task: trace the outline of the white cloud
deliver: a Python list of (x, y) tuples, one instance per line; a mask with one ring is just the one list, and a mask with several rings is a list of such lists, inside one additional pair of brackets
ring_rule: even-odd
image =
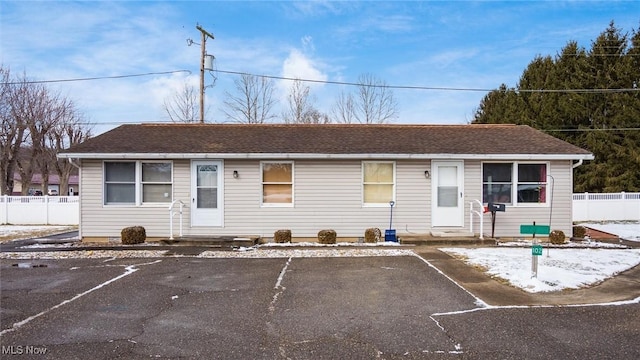
[[(320, 70), (318, 64), (312, 59), (308, 57), (299, 50), (297, 49), (292, 49), (289, 54), (289, 55), (284, 61), (282, 67), (282, 76), (286, 78), (291, 78), (309, 80), (324, 81), (328, 80), (328, 76)], [(283, 103), (286, 103), (286, 98), (289, 93), (292, 82), (287, 80), (283, 80), (278, 82), (277, 86), (279, 97)], [(318, 89), (323, 87), (322, 83), (307, 82), (304, 84), (308, 86), (312, 89)]]
[(315, 80), (323, 81), (327, 80), (327, 75), (317, 68), (313, 60), (310, 59), (297, 49), (293, 49), (283, 63), (282, 72), (283, 77)]

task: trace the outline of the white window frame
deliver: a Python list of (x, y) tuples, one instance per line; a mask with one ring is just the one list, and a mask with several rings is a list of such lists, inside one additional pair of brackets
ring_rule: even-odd
[[(295, 166), (294, 161), (274, 161), (260, 161), (260, 207), (294, 207), (295, 201)], [(291, 181), (286, 183), (284, 182), (264, 182), (264, 166), (268, 164), (291, 164)], [(291, 203), (278, 203), (264, 202), (264, 185), (291, 185)]]
[[(392, 164), (392, 177), (393, 177), (391, 185), (392, 185), (392, 201), (396, 202), (396, 161), (371, 161), (367, 160), (361, 162), (361, 199), (362, 207), (388, 207), (390, 206), (389, 202), (379, 203), (369, 203), (365, 202), (365, 181), (364, 177), (365, 175), (365, 164)], [(389, 183), (370, 183), (373, 184), (378, 184), (385, 185), (383, 184), (389, 185)]]
[[(142, 206), (147, 207), (165, 207), (173, 201), (174, 183), (174, 166), (173, 161), (155, 160), (105, 160), (102, 165), (103, 171), (102, 187), (103, 189), (102, 202), (104, 207), (138, 207)], [(135, 197), (134, 202), (120, 203), (107, 203), (106, 194), (106, 163), (135, 163)], [(171, 167), (171, 178), (169, 183), (146, 182), (146, 184), (167, 184), (171, 186), (171, 191), (169, 199), (165, 202), (142, 202), (143, 195), (142, 188), (145, 183), (142, 182), (142, 164), (147, 164), (149, 163), (169, 163)]]
[[(550, 199), (552, 195), (552, 190), (548, 179), (550, 174), (551, 167), (550, 162), (544, 161), (484, 161), (481, 165), (481, 187), (483, 203), (485, 203), (484, 200), (484, 168), (485, 164), (512, 164), (511, 175), (511, 203), (506, 203), (506, 206), (513, 207), (550, 207)], [(536, 184), (546, 185), (546, 191), (545, 202), (536, 203), (530, 202), (518, 202), (518, 184), (534, 184), (533, 182), (521, 182), (518, 177), (518, 171), (519, 165), (526, 165), (528, 164), (545, 165), (546, 167), (547, 179), (543, 182), (537, 182)]]

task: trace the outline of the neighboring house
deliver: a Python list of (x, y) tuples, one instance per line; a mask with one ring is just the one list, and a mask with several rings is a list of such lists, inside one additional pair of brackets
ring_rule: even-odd
[[(64, 196), (71, 195), (79, 195), (79, 175), (70, 175), (68, 185), (67, 191), (61, 191), (60, 186), (60, 177), (56, 174), (49, 175), (48, 187), (47, 194), (43, 194), (42, 187), (43, 180), (41, 174), (33, 174), (31, 182), (28, 192), (29, 195), (60, 195)], [(14, 182), (13, 195), (19, 196), (21, 194), (23, 183), (19, 173), (14, 173)]]
[[(121, 126), (70, 148), (59, 155), (80, 166), (81, 205), (80, 228), (82, 239), (101, 241), (118, 236), (125, 226), (143, 225), (149, 238), (169, 237), (170, 203), (181, 201), (185, 204), (183, 226), (184, 236), (207, 235), (243, 236), (254, 235), (269, 238), (279, 229), (290, 229), (296, 240), (316, 239), (319, 230), (334, 229), (340, 238), (354, 240), (364, 236), (366, 228), (377, 227), (384, 231), (390, 224), (390, 200), (395, 201), (392, 226), (398, 233), (427, 234), (434, 232), (471, 233), (470, 206), (476, 199), (484, 204), (494, 201), (506, 204), (506, 211), (496, 215), (495, 237), (518, 237), (521, 224), (551, 224), (551, 228), (571, 234), (573, 168), (594, 157), (589, 152), (527, 126), (503, 125), (281, 125), (207, 124), (145, 124)], [(486, 214), (484, 233), (490, 234), (490, 216)], [(478, 217), (474, 217), (473, 231), (478, 232)], [(173, 220), (174, 234), (179, 225), (177, 215)]]

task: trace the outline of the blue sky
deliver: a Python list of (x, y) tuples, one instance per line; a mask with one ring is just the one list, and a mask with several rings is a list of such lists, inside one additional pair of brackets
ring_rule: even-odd
[[(252, 1), (132, 1), (42, 2), (1, 0), (0, 5), (0, 61), (15, 74), (24, 72), (32, 80), (70, 79), (190, 70), (170, 74), (103, 80), (51, 83), (50, 87), (74, 100), (98, 133), (124, 123), (167, 122), (168, 118), (161, 104), (187, 82), (197, 86), (199, 81), (200, 46), (186, 44), (189, 38), (200, 43), (200, 32), (195, 28), (198, 23), (216, 37), (207, 41), (207, 53), (215, 56), (217, 70), (340, 82), (356, 82), (360, 74), (371, 74), (391, 85), (467, 89), (493, 89), (504, 83), (512, 87), (535, 55), (555, 55), (571, 40), (588, 49), (593, 41), (612, 21), (626, 33), (640, 26), (640, 3), (636, 1), (507, 1), (390, 2), (378, 1), (278, 1), (274, 2)], [(398, 90), (393, 91), (399, 105), (396, 123), (467, 124), (486, 92), (455, 90)], [(234, 92), (233, 82), (237, 75), (216, 72), (217, 81), (207, 74), (206, 104), (208, 108), (207, 122), (227, 122), (221, 109), (226, 91)], [(338, 85), (313, 83), (310, 91), (317, 109), (328, 113), (340, 92), (354, 89)], [(275, 97), (281, 100), (274, 112), (281, 114), (290, 82), (277, 81)]]

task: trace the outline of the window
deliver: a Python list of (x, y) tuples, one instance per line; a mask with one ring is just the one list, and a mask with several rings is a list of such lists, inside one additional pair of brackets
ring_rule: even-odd
[(104, 164), (105, 174), (105, 204), (135, 204), (135, 170), (136, 162), (108, 162)]
[(512, 163), (485, 163), (483, 166), (483, 202), (486, 203), (493, 202), (511, 204), (512, 202)]
[[(129, 161), (125, 162), (104, 162), (104, 201), (105, 205), (122, 204), (135, 205), (153, 203), (166, 203), (171, 202), (172, 196), (172, 164), (164, 162), (150, 162)], [(138, 199), (138, 194), (140, 194), (140, 199)]]
[(367, 205), (372, 204), (383, 204), (388, 207), (389, 201), (394, 200), (394, 185), (395, 175), (394, 173), (395, 167), (393, 162), (362, 162), (363, 184), (363, 203)]
[(148, 203), (152, 202), (161, 203), (171, 202), (172, 184), (171, 163), (154, 163), (142, 163), (142, 203)]
[(547, 164), (543, 163), (483, 163), (483, 203), (491, 202), (502, 203), (513, 205), (520, 204), (547, 204)]
[(289, 162), (262, 162), (262, 201), (263, 205), (293, 205), (293, 163)]
[(517, 200), (520, 203), (546, 203), (547, 171), (545, 164), (518, 164), (518, 171)]

